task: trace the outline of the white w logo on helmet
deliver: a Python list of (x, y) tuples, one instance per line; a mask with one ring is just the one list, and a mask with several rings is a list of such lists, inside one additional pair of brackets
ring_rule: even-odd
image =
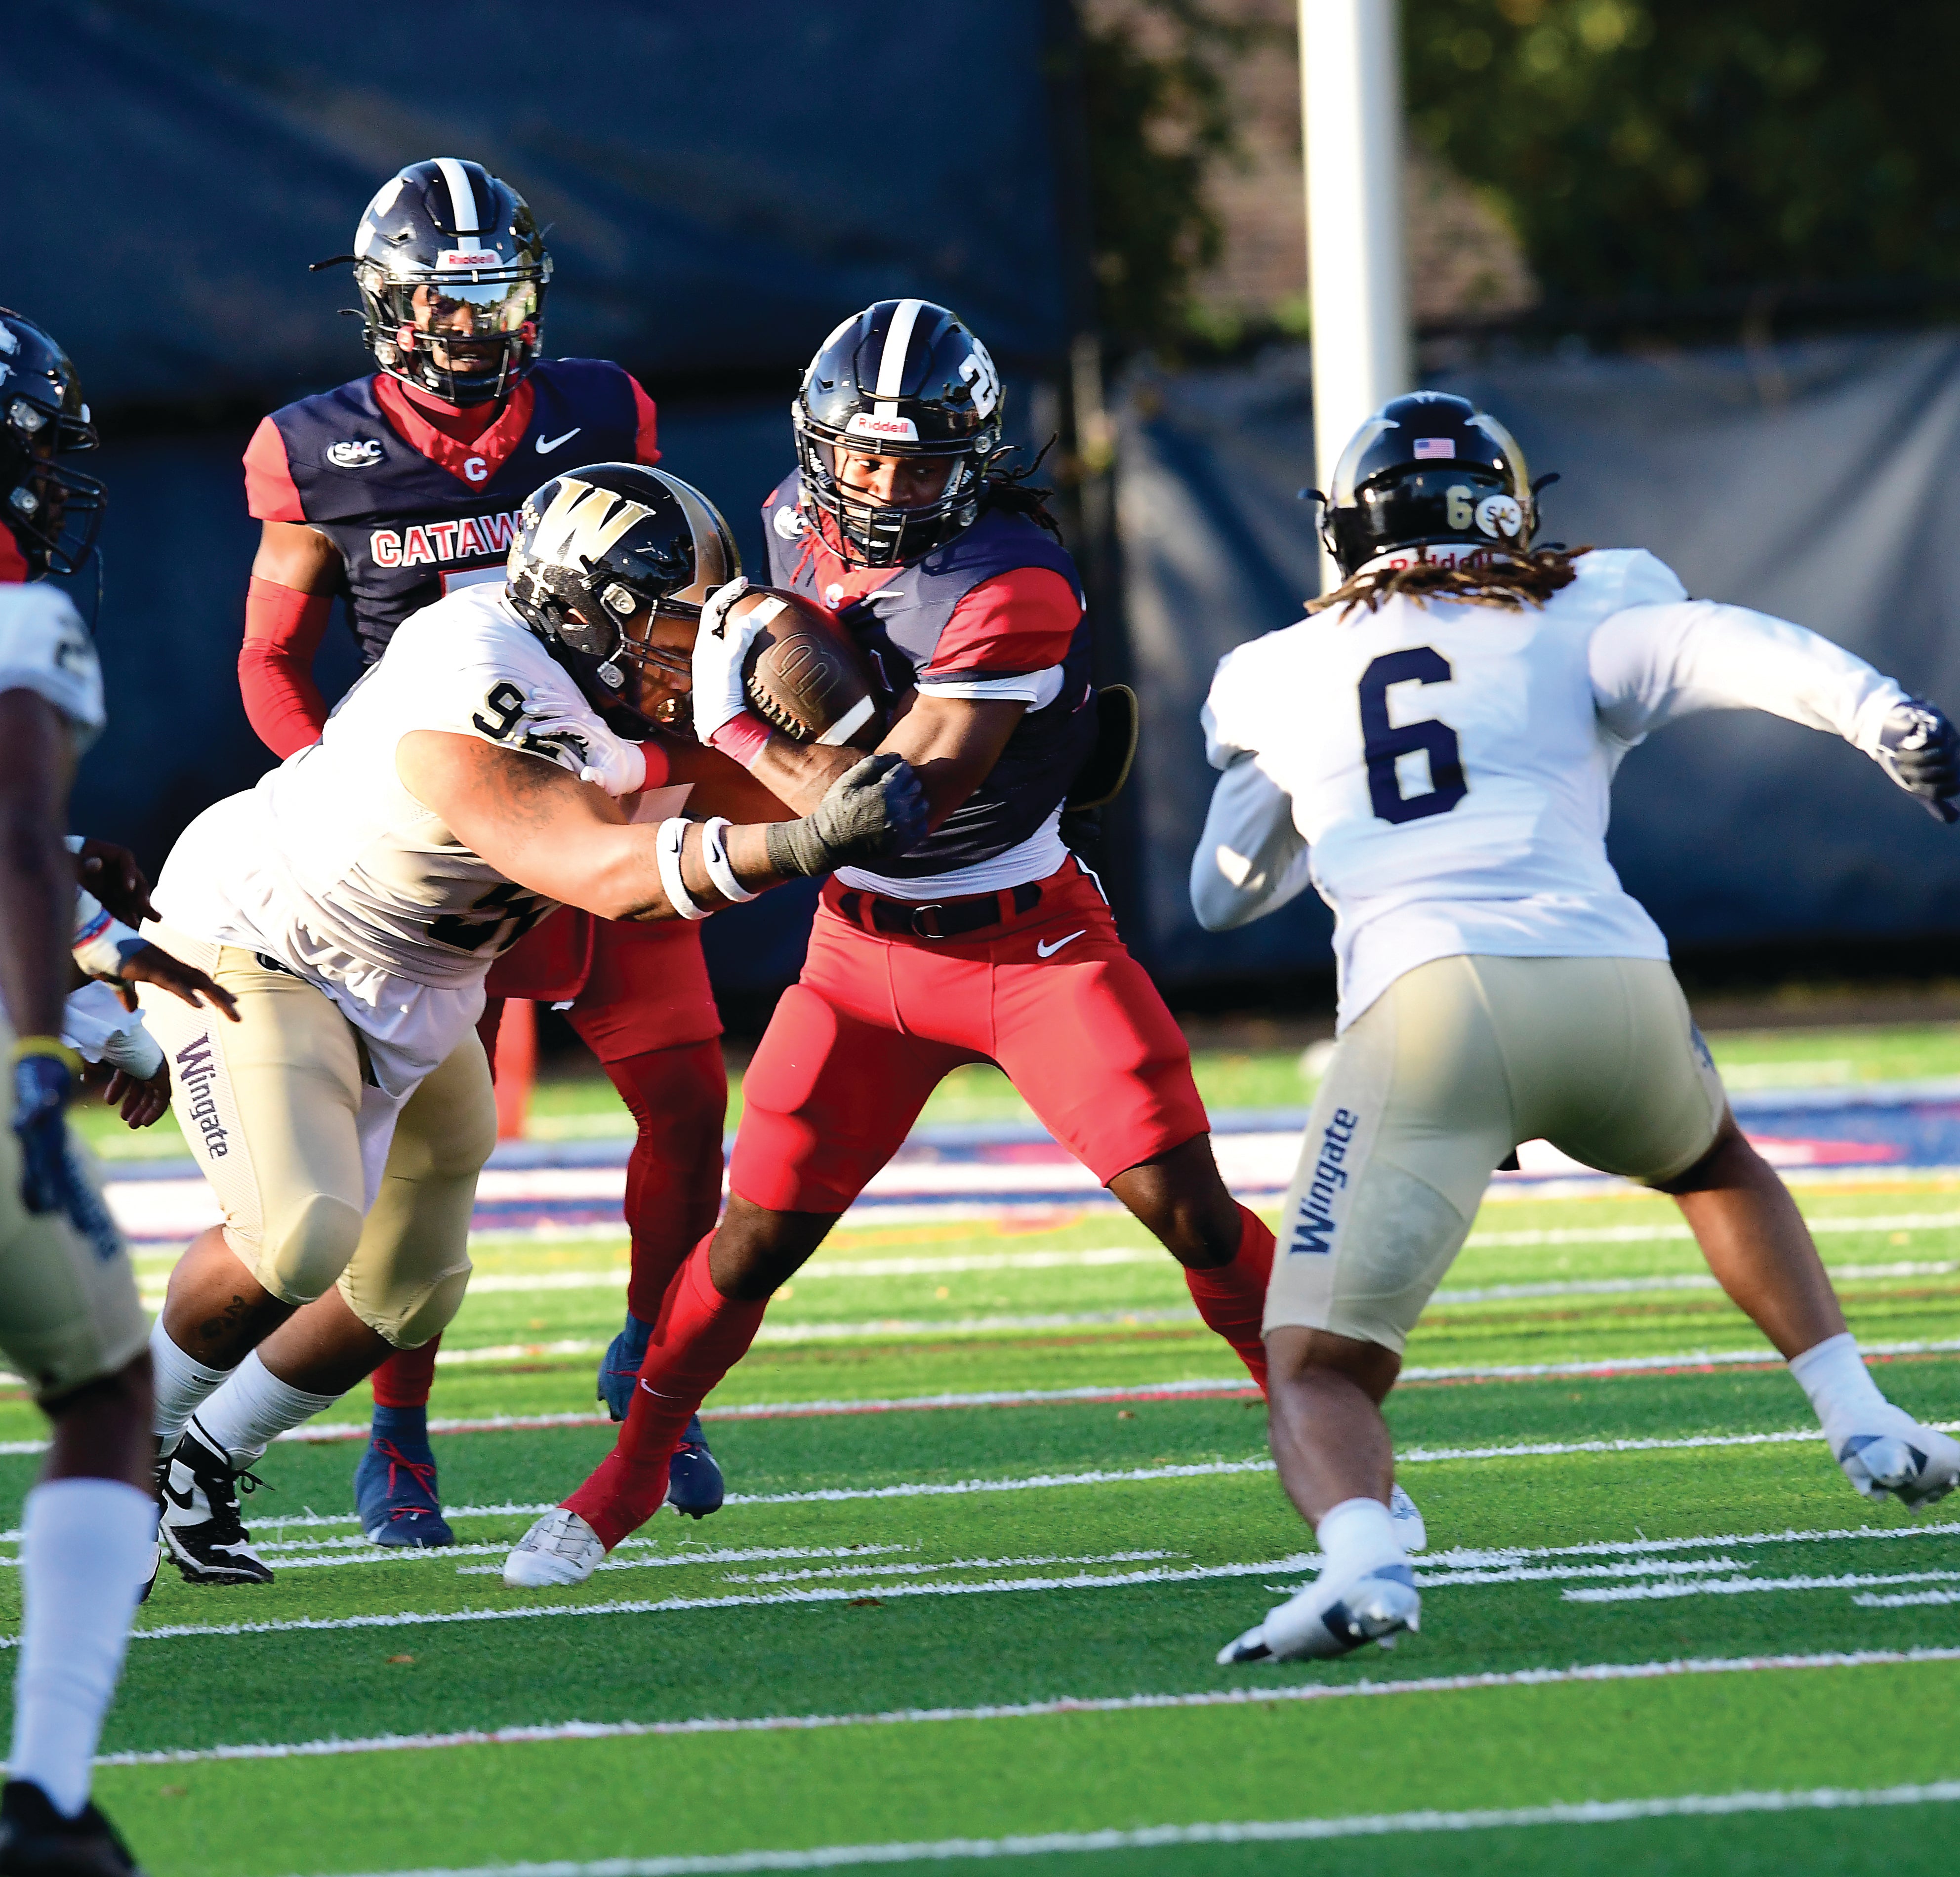
[(549, 507), (539, 519), (531, 539), (530, 550), (533, 560), (580, 568), (587, 562), (597, 563), (628, 530), (651, 514), (647, 508), (614, 492), (570, 477), (563, 479)]

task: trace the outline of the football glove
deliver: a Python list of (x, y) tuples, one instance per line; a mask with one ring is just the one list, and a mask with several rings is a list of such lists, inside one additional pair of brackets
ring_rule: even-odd
[(1960, 795), (1960, 733), (1936, 707), (1921, 701), (1910, 700), (1893, 708), (1882, 725), (1876, 759), (1897, 785), (1922, 801), (1930, 813), (1947, 824), (1960, 820), (1960, 808), (1952, 798)]
[(692, 720), (697, 740), (708, 745), (715, 733), (748, 708), (743, 670), (748, 652), (765, 624), (752, 613), (731, 626), (726, 619), (727, 609), (748, 589), (746, 577), (739, 576), (714, 590), (704, 605), (693, 650), (691, 676)]
[(928, 810), (922, 786), (908, 763), (893, 752), (870, 756), (838, 776), (812, 814), (797, 820), (768, 824), (765, 837), (768, 864), (778, 873), (816, 876), (841, 866), (874, 861), (904, 852), (925, 836)]
[(74, 1214), (77, 1209), (75, 1172), (69, 1152), (64, 1111), (74, 1090), (74, 1078), (67, 1063), (57, 1055), (33, 1050), (20, 1055), (14, 1063), (14, 1109), (11, 1125), (19, 1141), (21, 1155), (21, 1198), (30, 1214), (44, 1214), (60, 1209)]

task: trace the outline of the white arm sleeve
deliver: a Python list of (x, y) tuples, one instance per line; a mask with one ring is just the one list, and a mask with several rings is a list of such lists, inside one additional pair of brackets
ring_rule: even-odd
[(1293, 822), (1290, 799), (1248, 756), (1233, 762), (1217, 782), (1192, 868), (1190, 894), (1200, 925), (1213, 932), (1233, 929), (1276, 910), (1295, 898), (1310, 883), (1309, 848)]
[(1839, 736), (1869, 755), (1876, 752), (1885, 717), (1907, 696), (1899, 686), (1844, 648), (1799, 625), (1742, 607), (1711, 602), (1685, 601), (1627, 607), (1603, 620), (1589, 641), (1589, 666), (1597, 711), (1606, 728), (1629, 746), (1668, 722), (1710, 709), (1754, 708)]

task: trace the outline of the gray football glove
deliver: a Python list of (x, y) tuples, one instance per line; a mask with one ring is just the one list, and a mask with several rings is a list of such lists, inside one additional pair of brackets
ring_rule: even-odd
[(1930, 813), (1947, 824), (1960, 820), (1960, 808), (1952, 798), (1960, 795), (1960, 733), (1935, 705), (1914, 699), (1894, 707), (1882, 724), (1876, 759), (1897, 785), (1922, 801)]
[(921, 784), (908, 764), (895, 752), (883, 752), (866, 758), (837, 778), (813, 813), (798, 820), (768, 825), (765, 850), (771, 868), (779, 873), (818, 876), (839, 867), (876, 861), (903, 852), (918, 842), (927, 832), (928, 808)]

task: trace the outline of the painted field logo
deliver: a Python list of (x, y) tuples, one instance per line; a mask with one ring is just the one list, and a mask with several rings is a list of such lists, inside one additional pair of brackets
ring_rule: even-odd
[(1298, 1209), (1288, 1249), (1289, 1255), (1329, 1253), (1338, 1222), (1333, 1214), (1333, 1201), (1350, 1179), (1344, 1164), (1348, 1147), (1357, 1128), (1360, 1117), (1342, 1107), (1337, 1109), (1322, 1134), (1322, 1144), (1311, 1180)]
[(203, 1134), (205, 1152), (212, 1158), (224, 1158), (228, 1152), (228, 1133), (219, 1118), (213, 1092), (218, 1071), (210, 1044), (208, 1030), (178, 1052), (175, 1058), (180, 1086), (191, 1101), (186, 1118), (195, 1124)]

